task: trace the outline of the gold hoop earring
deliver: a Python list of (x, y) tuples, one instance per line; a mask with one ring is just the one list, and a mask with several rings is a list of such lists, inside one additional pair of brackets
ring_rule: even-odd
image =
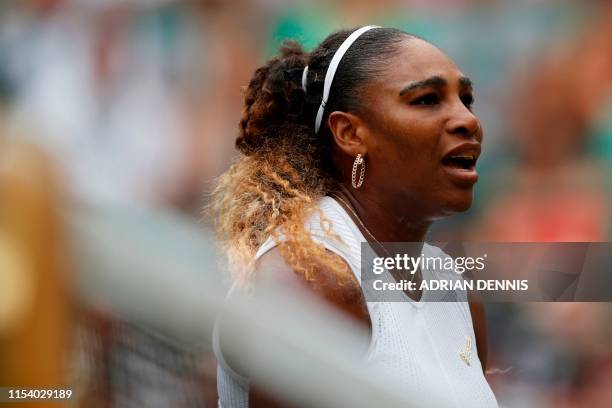
[[(365, 175), (365, 161), (361, 154), (358, 154), (354, 162), (352, 170), (352, 184), (353, 188), (357, 189), (361, 187), (363, 183)], [(357, 181), (357, 170), (360, 165), (362, 166), (360, 171), (359, 178)]]

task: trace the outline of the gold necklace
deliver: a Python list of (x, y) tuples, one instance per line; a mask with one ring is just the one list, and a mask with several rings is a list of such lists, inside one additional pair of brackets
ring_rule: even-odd
[(353, 210), (351, 205), (349, 204), (343, 199), (338, 195), (334, 193), (329, 193), (332, 197), (337, 199), (342, 202), (347, 209), (353, 214), (359, 223), (362, 227), (373, 240), (390, 256), (392, 256), (390, 254), (378, 240), (374, 236), (363, 222), (360, 217), (356, 212), (357, 211)]
[[(331, 197), (336, 199), (343, 203), (346, 208), (351, 212), (359, 223), (367, 233), (376, 243), (388, 256), (390, 258), (392, 258), (391, 254), (386, 249), (376, 238), (367, 227), (362, 220), (355, 210), (353, 210), (352, 206), (343, 199), (338, 195), (334, 193), (328, 193)], [(411, 282), (416, 278), (417, 273), (415, 272), (408, 281)]]

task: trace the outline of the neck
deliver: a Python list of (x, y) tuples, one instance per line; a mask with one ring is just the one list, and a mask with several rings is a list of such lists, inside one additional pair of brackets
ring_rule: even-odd
[[(414, 213), (419, 211), (412, 211), (408, 205), (399, 202), (389, 195), (379, 194), (375, 191), (359, 190), (352, 189), (342, 185), (340, 191), (336, 193), (351, 206), (371, 234), (380, 242), (423, 242), (432, 221), (417, 218)], [(357, 222), (358, 228), (364, 228)], [(362, 231), (367, 238), (367, 231)]]

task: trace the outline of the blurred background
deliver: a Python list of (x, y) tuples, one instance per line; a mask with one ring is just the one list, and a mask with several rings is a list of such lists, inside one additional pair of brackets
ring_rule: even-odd
[[(149, 292), (149, 279), (193, 279), (211, 289), (200, 306), (214, 308), (228, 284), (228, 277), (217, 271), (213, 240), (201, 209), (216, 178), (231, 163), (242, 103), (242, 90), (257, 67), (273, 54), (284, 38), (297, 38), (309, 49), (337, 29), (369, 24), (397, 27), (425, 38), (445, 51), (475, 83), (475, 109), (486, 132), (473, 209), (434, 225), (430, 240), (517, 241), (609, 241), (612, 230), (612, 2), (601, 0), (378, 0), (297, 1), (293, 0), (6, 0), (0, 2), (0, 385), (43, 386), (73, 384), (84, 406), (216, 406), (215, 359), (204, 340), (209, 331), (179, 339), (161, 321), (174, 319), (162, 311), (178, 299), (171, 291)], [(612, 308), (606, 303), (553, 303), (549, 304), (491, 304), (487, 310), (490, 337), (489, 380), (501, 406), (612, 407)], [(211, 311), (193, 310), (203, 326), (211, 326)], [(181, 327), (199, 324), (196, 317)], [(107, 276), (116, 286), (102, 284)]]

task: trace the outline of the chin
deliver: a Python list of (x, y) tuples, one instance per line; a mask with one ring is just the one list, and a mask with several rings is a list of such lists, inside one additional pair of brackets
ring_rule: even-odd
[(473, 199), (473, 188), (469, 187), (471, 188), (462, 189), (458, 191), (455, 191), (449, 194), (447, 203), (448, 215), (464, 212), (470, 209), (472, 205)]

